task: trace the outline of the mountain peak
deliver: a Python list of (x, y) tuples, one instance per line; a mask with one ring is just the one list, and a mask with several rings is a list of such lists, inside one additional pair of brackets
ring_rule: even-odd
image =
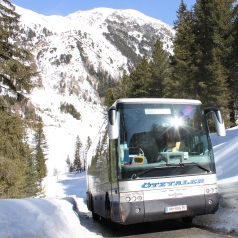
[[(85, 11), (78, 11), (67, 16), (45, 16), (16, 6), (16, 12), (21, 15), (20, 22), (21, 35), (19, 41), (31, 51), (34, 56), (34, 63), (39, 73), (38, 83), (39, 87), (32, 92), (30, 98), (36, 114), (42, 117), (45, 127), (45, 133), (48, 140), (49, 150), (48, 170), (51, 174), (56, 164), (58, 170), (64, 170), (67, 156), (73, 158), (75, 138), (78, 134), (84, 145), (88, 136), (93, 140), (104, 120), (104, 108), (101, 101), (104, 97), (109, 83), (114, 83), (121, 79), (124, 71), (130, 73), (143, 56), (150, 58), (152, 54), (154, 44), (158, 38), (163, 42), (164, 49), (172, 54), (173, 50), (172, 40), (175, 33), (172, 27), (156, 19), (147, 16), (135, 10), (129, 9), (124, 10), (107, 8), (96, 8)], [(62, 110), (62, 106), (71, 108), (80, 117), (76, 118), (66, 111)], [(64, 140), (71, 141), (72, 146), (66, 148)], [(56, 137), (59, 145), (56, 149)]]

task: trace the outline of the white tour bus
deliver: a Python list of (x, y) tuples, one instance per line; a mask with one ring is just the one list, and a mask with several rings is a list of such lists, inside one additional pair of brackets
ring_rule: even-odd
[(94, 219), (104, 218), (116, 223), (127, 225), (128, 224), (147, 222), (160, 220), (181, 218), (184, 223), (191, 223), (194, 216), (215, 213), (219, 204), (215, 163), (206, 116), (211, 113), (218, 136), (226, 136), (225, 128), (220, 110), (215, 107), (210, 107), (203, 110), (201, 102), (197, 100), (154, 98), (128, 99), (119, 99), (110, 107), (106, 124), (101, 129), (94, 143), (88, 153), (87, 162), (87, 186), (86, 195), (87, 205)]

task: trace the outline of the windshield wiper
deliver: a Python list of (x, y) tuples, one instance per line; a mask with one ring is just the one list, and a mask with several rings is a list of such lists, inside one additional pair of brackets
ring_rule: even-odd
[(184, 162), (182, 163), (178, 163), (182, 166), (189, 165), (194, 165), (203, 170), (209, 173), (212, 172), (212, 171), (202, 166), (197, 163), (193, 162)]
[(208, 173), (212, 172), (212, 171), (202, 166), (197, 163), (193, 162), (182, 162), (184, 163), (174, 164), (166, 164), (166, 166), (164, 166), (154, 167), (144, 171), (137, 174), (133, 174), (131, 178), (131, 179), (135, 179), (141, 176), (142, 175), (147, 173), (153, 170), (158, 169), (159, 169), (176, 168), (188, 165), (192, 165), (196, 166), (201, 169), (207, 172)]
[(160, 166), (151, 168), (141, 172), (137, 174), (133, 174), (131, 178), (131, 179), (135, 179), (141, 176), (142, 175), (147, 173), (153, 170), (158, 169), (165, 169), (170, 168), (181, 167), (179, 163), (178, 165), (176, 164), (166, 164), (166, 166)]

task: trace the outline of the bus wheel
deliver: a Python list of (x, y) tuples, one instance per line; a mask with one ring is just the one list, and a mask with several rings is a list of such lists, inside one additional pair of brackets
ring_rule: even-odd
[(91, 210), (91, 198), (90, 195), (89, 197), (87, 193), (87, 198), (86, 203), (87, 201), (87, 207), (90, 212)]
[(92, 216), (93, 220), (98, 221), (100, 217), (99, 215), (94, 212), (94, 207), (92, 197), (91, 198), (91, 206)]
[(110, 200), (108, 195), (106, 195), (105, 208), (105, 218), (104, 220), (107, 224), (112, 230), (117, 231), (122, 230), (122, 225), (112, 221), (111, 216), (111, 209)]
[(184, 225), (188, 226), (191, 225), (194, 217), (192, 216), (188, 216), (190, 217), (182, 217), (182, 221)]
[(111, 208), (110, 201), (108, 195), (106, 196), (105, 209), (105, 217), (107, 220), (111, 220)]

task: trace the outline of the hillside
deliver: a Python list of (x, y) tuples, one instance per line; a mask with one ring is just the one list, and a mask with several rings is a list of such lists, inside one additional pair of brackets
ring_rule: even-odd
[[(124, 71), (130, 72), (140, 60), (142, 56), (150, 57), (153, 50), (153, 45), (158, 38), (163, 42), (165, 50), (172, 54), (172, 39), (175, 33), (172, 27), (158, 20), (154, 19), (134, 10), (119, 10), (104, 8), (99, 8), (87, 11), (78, 11), (65, 17), (59, 16), (45, 16), (16, 6), (16, 12), (21, 15), (20, 22), (21, 33), (19, 43), (28, 48), (34, 56), (34, 63), (39, 75), (36, 80), (38, 87), (31, 93), (28, 105), (34, 112), (42, 117), (45, 127), (45, 132), (49, 147), (47, 166), (49, 175), (56, 169), (60, 174), (67, 170), (65, 161), (68, 155), (73, 161), (74, 146), (78, 134), (84, 146), (88, 135), (93, 140), (104, 119), (105, 111), (102, 101), (105, 94), (105, 85), (109, 85), (118, 80)], [(67, 104), (77, 113), (78, 117), (61, 109)]]

